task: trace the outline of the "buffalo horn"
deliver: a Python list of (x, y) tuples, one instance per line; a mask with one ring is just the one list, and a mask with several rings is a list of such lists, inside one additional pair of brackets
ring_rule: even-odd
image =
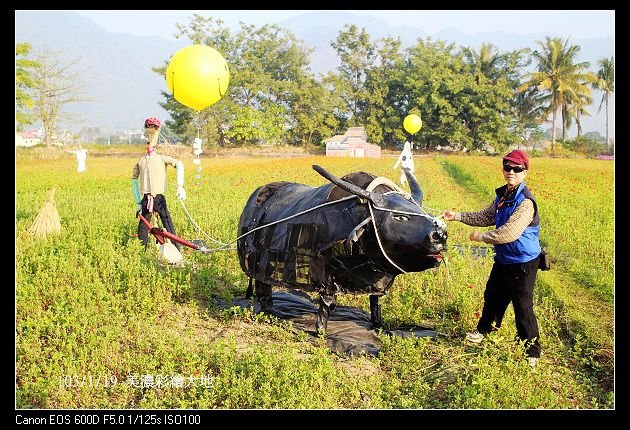
[(340, 179), (336, 177), (318, 165), (312, 165), (313, 169), (326, 179), (348, 192), (368, 200), (374, 203), (375, 198), (373, 193), (367, 191), (351, 183)]

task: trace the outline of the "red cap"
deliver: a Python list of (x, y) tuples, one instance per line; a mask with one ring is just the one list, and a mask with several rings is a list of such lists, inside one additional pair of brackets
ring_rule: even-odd
[(159, 119), (156, 117), (150, 117), (145, 120), (144, 125), (145, 128), (152, 126), (158, 127), (158, 129), (161, 125)]
[(513, 150), (505, 156), (503, 158), (504, 161), (508, 160), (521, 165), (524, 165), (527, 170), (529, 167), (529, 163), (528, 156), (524, 151), (518, 150)]

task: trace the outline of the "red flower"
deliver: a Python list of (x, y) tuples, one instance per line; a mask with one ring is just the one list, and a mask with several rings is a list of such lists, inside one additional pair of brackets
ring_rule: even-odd
[(482, 315), (478, 312), (475, 312), (475, 316), (478, 318)]
[(470, 288), (470, 289), (474, 287), (472, 284), (470, 284), (466, 287), (469, 288)]

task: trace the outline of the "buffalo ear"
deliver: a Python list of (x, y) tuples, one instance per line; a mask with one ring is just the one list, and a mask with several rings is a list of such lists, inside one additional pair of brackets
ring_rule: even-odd
[(407, 168), (403, 168), (403, 171), (406, 177), (409, 184), (412, 198), (416, 201), (418, 205), (422, 206), (423, 193), (419, 184), (417, 180), (411, 170)]
[(317, 165), (312, 165), (313, 169), (326, 179), (332, 183), (338, 186), (342, 189), (350, 193), (370, 201), (373, 203), (378, 199), (374, 193), (365, 190), (351, 183), (338, 178), (333, 175), (321, 167)]

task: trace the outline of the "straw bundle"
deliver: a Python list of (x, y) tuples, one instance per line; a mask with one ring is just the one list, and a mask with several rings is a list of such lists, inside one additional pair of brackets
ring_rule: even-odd
[(60, 219), (54, 200), (55, 188), (48, 191), (46, 202), (39, 211), (35, 220), (29, 229), (29, 233), (33, 234), (36, 237), (43, 237), (49, 234), (58, 233), (61, 229)]

